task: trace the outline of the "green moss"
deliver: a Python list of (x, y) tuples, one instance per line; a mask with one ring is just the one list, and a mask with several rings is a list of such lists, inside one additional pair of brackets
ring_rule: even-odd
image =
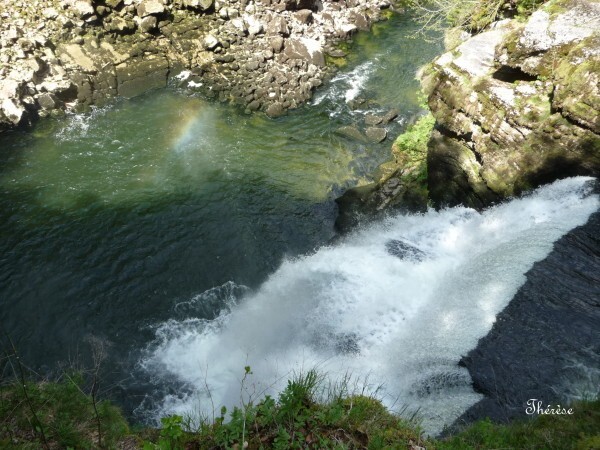
[(346, 57), (335, 57), (328, 54), (326, 54), (325, 57), (326, 64), (330, 66), (334, 66), (338, 68), (341, 68), (346, 66), (348, 62)]

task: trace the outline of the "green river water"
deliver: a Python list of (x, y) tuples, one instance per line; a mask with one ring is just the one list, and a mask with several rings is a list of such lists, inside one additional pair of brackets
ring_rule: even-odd
[[(381, 144), (363, 144), (336, 134), (338, 127), (360, 123), (364, 114), (398, 108), (401, 116), (387, 127), (392, 139), (419, 114), (415, 71), (441, 51), (441, 44), (406, 38), (416, 26), (408, 19), (398, 16), (357, 37), (346, 67), (316, 92), (313, 102), (275, 121), (260, 114), (246, 115), (234, 107), (201, 98), (173, 88), (151, 92), (131, 100), (122, 100), (84, 114), (39, 122), (33, 129), (0, 134), (0, 324), (14, 339), (28, 365), (44, 374), (57, 369), (59, 363), (86, 362), (89, 356), (88, 337), (100, 338), (110, 344), (106, 378), (112, 394), (130, 412), (152, 388), (151, 381), (131, 378), (139, 352), (153, 337), (152, 325), (179, 315), (175, 305), (199, 293), (232, 280), (239, 286), (257, 287), (279, 266), (283, 258), (309, 253), (334, 237), (335, 199), (348, 187), (369, 181), (369, 174), (390, 156), (391, 138)], [(212, 319), (221, 306), (207, 302), (201, 314)], [(368, 100), (353, 112), (345, 102), (357, 96)]]

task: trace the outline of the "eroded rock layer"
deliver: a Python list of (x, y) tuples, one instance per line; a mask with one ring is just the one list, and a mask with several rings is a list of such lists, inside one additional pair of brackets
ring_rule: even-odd
[(437, 205), (465, 204), (480, 207), (558, 178), (574, 175), (597, 175), (600, 171), (600, 32), (600, 3), (586, 0), (567, 0), (548, 3), (545, 7), (537, 11), (525, 22), (506, 20), (495, 23), (493, 27), (466, 40), (462, 44), (442, 55), (422, 71), (422, 81), (437, 128), (429, 144), (428, 159), (428, 182), (430, 199)]

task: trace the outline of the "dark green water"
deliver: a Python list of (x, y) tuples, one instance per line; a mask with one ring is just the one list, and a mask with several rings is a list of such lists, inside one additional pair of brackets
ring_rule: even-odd
[[(399, 108), (401, 117), (388, 128), (393, 137), (418, 113), (416, 69), (440, 52), (442, 46), (404, 37), (415, 25), (399, 16), (358, 37), (347, 67), (316, 93), (315, 102), (274, 121), (261, 115), (246, 116), (236, 109), (170, 89), (154, 92), (81, 115), (40, 122), (33, 130), (4, 133), (0, 140), (0, 325), (10, 334), (30, 366), (44, 373), (56, 369), (58, 363), (80, 360), (85, 364), (89, 354), (88, 337), (97, 337), (110, 344), (106, 383), (128, 409), (137, 406), (138, 397), (152, 391), (151, 381), (131, 379), (132, 367), (145, 344), (154, 337), (150, 326), (176, 316), (175, 304), (234, 279), (237, 285), (256, 287), (278, 267), (283, 258), (313, 251), (334, 237), (335, 199), (347, 187), (368, 181), (368, 174), (389, 156), (391, 139), (381, 144), (362, 144), (335, 134), (337, 128), (359, 122), (364, 113)], [(368, 99), (363, 110), (350, 111), (344, 100), (357, 95)], [(206, 305), (206, 319), (217, 313), (213, 305)]]

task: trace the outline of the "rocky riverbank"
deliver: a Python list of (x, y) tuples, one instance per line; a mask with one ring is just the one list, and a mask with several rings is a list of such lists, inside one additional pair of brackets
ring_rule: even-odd
[(480, 207), (565, 176), (582, 175), (598, 175), (600, 171), (600, 33), (600, 3), (586, 0), (561, 0), (548, 3), (524, 22), (514, 19), (497, 22), (489, 29), (469, 39), (437, 59), (423, 70), (422, 82), (430, 108), (436, 120), (436, 129), (429, 144), (428, 159), (428, 182), (430, 199), (437, 205), (465, 204)]
[(474, 36), (456, 29), (448, 33), (447, 52), (422, 69), (419, 75), (435, 125), (423, 156), (426, 160), (426, 176), (419, 185), (414, 183), (414, 158), (407, 158), (408, 153), (393, 150), (393, 158), (377, 183), (349, 191), (339, 200), (341, 219), (337, 224), (342, 229), (362, 212), (368, 215), (394, 205), (414, 210), (425, 208), (428, 203), (437, 207), (461, 204), (480, 208), (538, 186), (567, 176), (600, 174), (600, 26), (600, 3), (589, 0), (559, 0), (546, 3), (524, 21), (523, 17), (498, 21)]
[(372, 22), (382, 18), (382, 11), (391, 7), (388, 0), (143, 0), (40, 0), (24, 1), (0, 0), (0, 129), (30, 122), (36, 118), (103, 104), (112, 96), (132, 97), (150, 89), (164, 87), (171, 78), (189, 90), (199, 90), (220, 100), (238, 103), (248, 111), (262, 110), (271, 116), (277, 116), (307, 100), (331, 69), (326, 64), (326, 58), (344, 56), (335, 43), (349, 38), (359, 30), (368, 30)]

